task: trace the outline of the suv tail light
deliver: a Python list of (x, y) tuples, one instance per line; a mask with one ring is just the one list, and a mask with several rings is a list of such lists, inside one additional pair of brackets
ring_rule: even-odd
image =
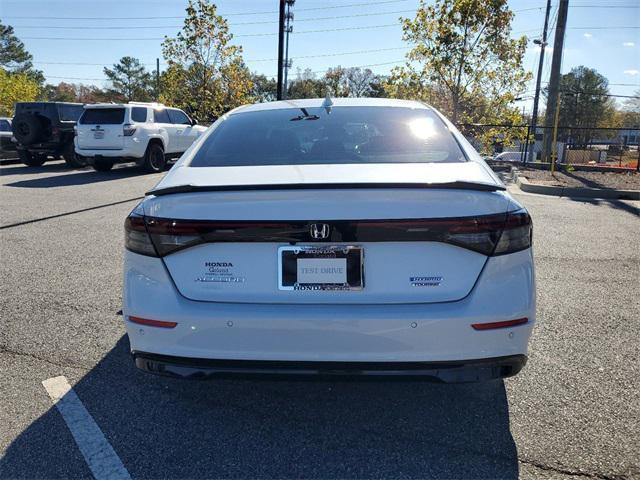
[(124, 124), (123, 127), (123, 136), (128, 137), (126, 136), (131, 136), (135, 133), (136, 129), (132, 124)]
[[(328, 237), (325, 242), (338, 242), (427, 241), (448, 243), (489, 256), (503, 255), (527, 249), (532, 245), (532, 223), (529, 215), (524, 209), (507, 213), (474, 217), (399, 220), (325, 221), (337, 235)], [(222, 242), (283, 242), (290, 243), (318, 241), (310, 238), (309, 221), (285, 221), (281, 222), (243, 221), (234, 222), (226, 221), (192, 220), (144, 217), (141, 208), (137, 208), (125, 221), (125, 247), (131, 251), (150, 256), (164, 256), (182, 249), (205, 243)]]

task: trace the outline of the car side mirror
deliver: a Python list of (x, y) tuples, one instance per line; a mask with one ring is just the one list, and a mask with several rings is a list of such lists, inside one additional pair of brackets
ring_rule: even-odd
[(192, 127), (193, 125), (197, 125), (198, 123), (197, 119), (192, 119), (191, 122)]

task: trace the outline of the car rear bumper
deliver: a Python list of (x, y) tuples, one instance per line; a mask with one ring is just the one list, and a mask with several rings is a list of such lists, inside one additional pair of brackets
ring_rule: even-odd
[(133, 357), (137, 368), (150, 373), (167, 376), (194, 379), (201, 379), (232, 376), (285, 376), (310, 377), (415, 377), (447, 383), (474, 382), (505, 378), (515, 375), (523, 368), (528, 358), (523, 354), (500, 357), (457, 361), (433, 362), (367, 362), (279, 361), (227, 360), (192, 358), (168, 356), (133, 351)]
[[(480, 359), (491, 359), (526, 355), (529, 338), (535, 322), (535, 283), (531, 250), (489, 259), (475, 286), (467, 297), (457, 302), (422, 304), (281, 304), (206, 302), (189, 300), (178, 292), (161, 260), (126, 251), (123, 299), (123, 313), (132, 351), (139, 357), (154, 359), (150, 356), (211, 361), (303, 362), (334, 362), (351, 365), (362, 364), (422, 364), (424, 370), (431, 370), (434, 363), (473, 363)], [(514, 320), (528, 318), (524, 325), (480, 331), (473, 328), (472, 324)], [(132, 322), (130, 316), (163, 322), (175, 322), (175, 328), (163, 328)]]

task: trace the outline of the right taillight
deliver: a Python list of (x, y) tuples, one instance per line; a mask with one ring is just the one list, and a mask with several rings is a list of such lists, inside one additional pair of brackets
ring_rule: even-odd
[(500, 255), (512, 253), (530, 248), (532, 244), (532, 223), (531, 218), (527, 211), (524, 209), (508, 213), (502, 233), (494, 251), (492, 255)]

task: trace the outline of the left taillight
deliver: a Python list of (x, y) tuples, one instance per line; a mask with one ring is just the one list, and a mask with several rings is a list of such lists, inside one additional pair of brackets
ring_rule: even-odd
[(134, 210), (127, 218), (124, 225), (125, 235), (125, 248), (135, 253), (148, 256), (156, 257), (158, 256), (146, 228), (145, 220), (144, 216), (139, 214)]

